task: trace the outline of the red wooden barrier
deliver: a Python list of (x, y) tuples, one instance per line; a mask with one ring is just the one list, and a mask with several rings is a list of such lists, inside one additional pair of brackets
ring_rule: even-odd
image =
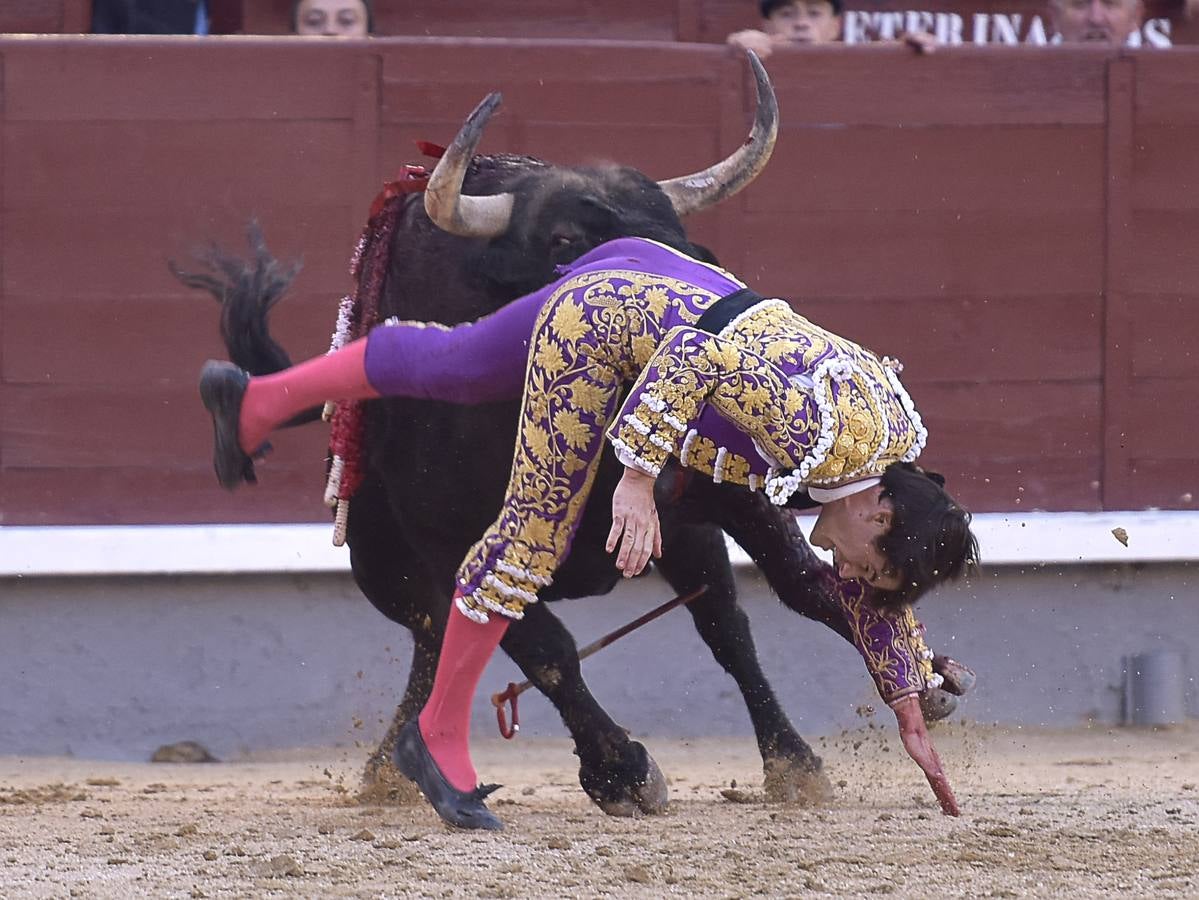
[[(376, 186), (413, 154), (413, 139), (449, 140), (466, 111), (490, 88), (507, 97), (483, 149), (531, 152), (565, 164), (609, 157), (664, 177), (700, 167), (738, 145), (751, 106), (744, 61), (719, 46), (406, 40), (338, 42), (47, 39), (0, 40), (4, 75), (0, 251), (0, 524), (321, 520), (323, 432), (318, 426), (284, 435), (258, 489), (227, 496), (216, 487), (209, 463), (209, 428), (193, 384), (202, 359), (220, 353), (214, 303), (179, 288), (164, 264), (204, 239), (237, 246), (245, 219), (257, 214), (279, 256), (304, 256), (306, 268), (277, 315), (276, 330), (298, 358), (324, 350), (338, 300), (347, 288), (346, 262)], [(689, 228), (760, 290), (790, 297), (814, 318), (906, 363), (905, 377), (934, 435), (925, 460), (945, 470), (965, 502), (980, 510), (1193, 507), (1198, 453), (1188, 431), (1199, 374), (1191, 345), (1199, 325), (1197, 176), (1199, 51), (1119, 53), (1096, 49), (955, 50), (922, 59), (894, 47), (780, 53), (771, 62), (784, 124), (775, 157), (759, 182)]]

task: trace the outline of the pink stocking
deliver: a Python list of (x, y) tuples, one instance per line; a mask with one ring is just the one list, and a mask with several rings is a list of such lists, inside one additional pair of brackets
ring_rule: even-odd
[(298, 413), (332, 400), (367, 399), (380, 396), (367, 379), (364, 361), (367, 342), (365, 338), (350, 343), (338, 351), (309, 360), (274, 374), (251, 378), (243, 397), (239, 422), (239, 443), (243, 451), (252, 455), (274, 429)]
[(477, 776), (470, 757), (469, 744), (471, 706), (478, 682), (486, 665), (505, 633), (510, 621), (507, 617), (493, 613), (487, 623), (481, 624), (470, 619), (459, 610), (455, 601), (451, 608), (431, 695), (419, 716), (420, 731), (430, 753), (445, 777), (456, 788), (463, 791), (473, 790), (477, 783)]

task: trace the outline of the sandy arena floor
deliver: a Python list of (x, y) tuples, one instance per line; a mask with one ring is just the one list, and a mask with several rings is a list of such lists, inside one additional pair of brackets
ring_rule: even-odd
[(362, 806), (353, 799), (364, 751), (317, 751), (211, 765), (125, 764), (59, 759), (0, 759), (0, 896), (16, 897), (413, 897), (712, 896), (827, 894), (894, 894), (900, 896), (1194, 896), (1199, 894), (1199, 729), (1142, 733), (1099, 728), (1064, 732), (1025, 732), (956, 725), (937, 729), (936, 738), (965, 810), (961, 820), (945, 819), (934, 810), (929, 792), (892, 732), (868, 727), (819, 742), (838, 794), (834, 807), (815, 810), (767, 804), (759, 797), (760, 769), (752, 743), (742, 740), (648, 741), (671, 784), (672, 806), (667, 816), (626, 820), (607, 818), (585, 798), (575, 780), (574, 758), (563, 740), (480, 741), (475, 756), (486, 776), (506, 783), (491, 805), (508, 823), (503, 834), (449, 832), (426, 806)]

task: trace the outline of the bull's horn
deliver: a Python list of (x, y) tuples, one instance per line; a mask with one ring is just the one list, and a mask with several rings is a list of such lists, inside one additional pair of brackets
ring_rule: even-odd
[(486, 97), (469, 116), (452, 143), (441, 158), (430, 177), (424, 193), (425, 209), (430, 219), (442, 230), (462, 237), (495, 237), (508, 230), (514, 199), (511, 193), (486, 196), (463, 195), (461, 191), (465, 174), (489, 118), (503, 99), (497, 91)]
[(698, 173), (659, 182), (659, 186), (667, 194), (680, 217), (696, 212), (731, 197), (752, 181), (764, 167), (771, 156), (778, 134), (778, 111), (776, 98), (766, 72), (756, 54), (747, 49), (747, 55), (755, 77), (757, 96), (757, 109), (752, 131), (744, 144), (728, 158)]

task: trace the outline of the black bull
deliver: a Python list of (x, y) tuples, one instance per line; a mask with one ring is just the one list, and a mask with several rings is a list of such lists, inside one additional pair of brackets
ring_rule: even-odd
[[(413, 661), (406, 689), (387, 734), (366, 765), (367, 784), (389, 779), (391, 748), (400, 727), (421, 709), (431, 689), (457, 565), (500, 508), (511, 461), (519, 410), (514, 402), (467, 407), (395, 398), (367, 404), (365, 481), (353, 499), (347, 534), (354, 579), (375, 608), (413, 633)], [(456, 237), (432, 226), (417, 195), (402, 199), (378, 316), (454, 323), (478, 317), (553, 279), (553, 266), (623, 233), (651, 237), (700, 256), (705, 252), (687, 242), (678, 218), (653, 182), (631, 169), (564, 170), (524, 157), (475, 157), (466, 174), (466, 194), (516, 193), (517, 203), (508, 233), (490, 240)], [(770, 504), (763, 495), (670, 468), (656, 484), (664, 547), (656, 567), (678, 595), (707, 584), (709, 590), (687, 607), (698, 632), (743, 695), (762, 757), (768, 795), (777, 799), (820, 799), (830, 793), (820, 760), (793, 727), (760, 667), (746, 614), (739, 605), (723, 531), (748, 553), (785, 606), (852, 639), (843, 614), (820, 584), (828, 567), (814, 556), (791, 515)], [(553, 703), (572, 736), (580, 763), (580, 783), (589, 796), (609, 814), (661, 811), (666, 803), (666, 784), (650, 755), (595, 700), (581, 676), (575, 641), (546, 603), (537, 603), (508, 632), (501, 646), (533, 684)], [(252, 228), (256, 259), (247, 265), (213, 250), (206, 260), (221, 277), (180, 275), (189, 285), (205, 287), (223, 301), (222, 334), (234, 363), (258, 375), (288, 366), (287, 353), (270, 338), (266, 315), (295, 273), (277, 266)], [(605, 594), (620, 578), (604, 546), (610, 523), (610, 498), (622, 468), (610, 450), (605, 455), (572, 550), (542, 601)], [(841, 661), (852, 671), (856, 653)]]

